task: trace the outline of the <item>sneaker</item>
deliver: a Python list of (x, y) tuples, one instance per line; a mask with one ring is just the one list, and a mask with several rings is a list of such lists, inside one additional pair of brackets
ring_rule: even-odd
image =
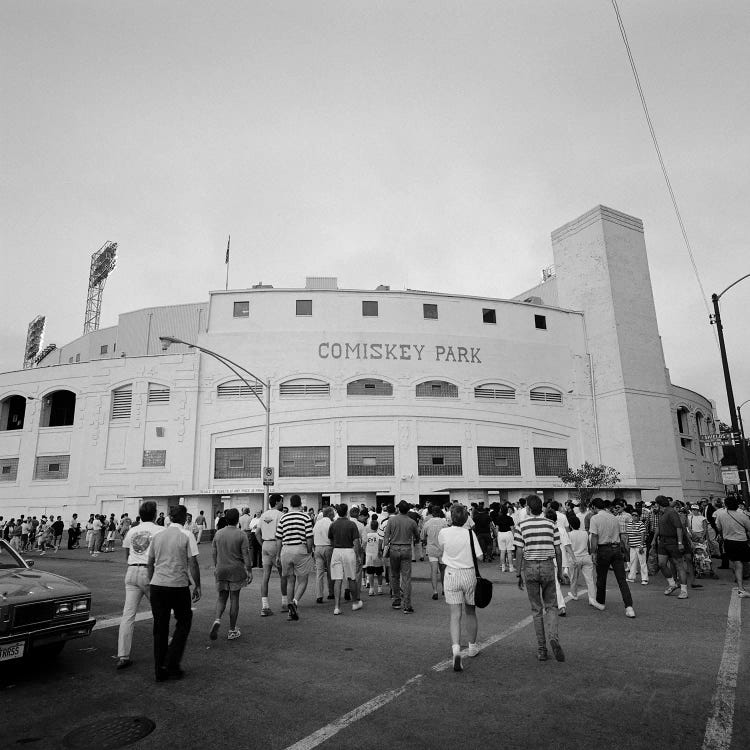
[(539, 648), (537, 654), (537, 660), (540, 661), (544, 661), (548, 660), (548, 652), (546, 648)]
[(565, 617), (566, 615), (566, 608), (564, 607), (560, 607), (558, 611), (558, 616), (561, 617)]
[(629, 618), (635, 618), (635, 612), (632, 606), (630, 606), (625, 608), (625, 616)]
[(233, 640), (238, 638), (241, 636), (241, 632), (238, 627), (234, 629), (230, 629), (227, 636), (227, 640)]
[(334, 615), (340, 615), (341, 613), (341, 612), (340, 608), (336, 607), (333, 612)]
[(470, 643), (467, 651), (467, 655), (472, 658), (478, 656), (480, 652), (480, 649), (477, 644), (472, 644)]
[(432, 594), (432, 600), (438, 600), (439, 597), (437, 592), (436, 592)]
[(266, 617), (270, 616), (274, 614), (272, 610), (270, 608), (266, 607), (262, 609), (260, 615), (262, 617)]
[(221, 623), (220, 620), (215, 620), (212, 625), (209, 634), (209, 638), (212, 640), (216, 640), (218, 635), (219, 628)]
[(664, 596), (668, 596), (679, 589), (679, 585), (668, 585), (666, 589), (664, 591)]
[(353, 603), (352, 606), (352, 611), (357, 611), (363, 608), (363, 603), (360, 599), (359, 601)]
[(392, 605), (391, 605), (393, 609), (400, 609), (401, 607), (401, 600), (397, 598), (395, 598), (392, 603)]
[(122, 670), (127, 668), (131, 666), (133, 662), (132, 662), (130, 658), (126, 657), (119, 657), (116, 666), (116, 670)]
[(688, 599), (689, 597), (687, 591), (685, 591), (681, 590), (677, 598), (680, 599)]
[(640, 584), (645, 586), (649, 584), (649, 581), (647, 580), (642, 580)]
[(414, 613), (414, 609), (410, 606), (403, 608), (403, 612), (407, 614), (411, 614)]
[(368, 594), (369, 597), (371, 597), (375, 596), (375, 591), (372, 589), (371, 589)]
[(550, 639), (550, 647), (551, 647), (556, 660), (559, 662), (565, 661), (565, 656), (563, 651), (558, 640), (556, 639)]
[(297, 612), (297, 605), (293, 602), (289, 602), (288, 607), (288, 620), (293, 621), (299, 621), (299, 616)]
[(453, 655), (453, 669), (455, 672), (459, 672), (463, 671), (463, 667), (461, 654), (459, 653)]
[(589, 605), (600, 611), (604, 611), (605, 609), (605, 605), (600, 603), (594, 599), (589, 598)]

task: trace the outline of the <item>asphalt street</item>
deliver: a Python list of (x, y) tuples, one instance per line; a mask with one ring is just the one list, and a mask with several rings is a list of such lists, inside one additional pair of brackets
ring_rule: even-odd
[[(89, 638), (71, 641), (54, 661), (5, 664), (0, 672), (0, 747), (62, 747), (65, 736), (101, 749), (106, 747), (107, 727), (120, 717), (145, 716), (156, 724), (153, 732), (129, 746), (145, 749), (170, 747), (296, 750), (347, 748), (659, 748), (746, 750), (750, 731), (749, 602), (736, 599), (726, 570), (719, 581), (708, 580), (685, 601), (663, 596), (664, 582), (659, 576), (648, 586), (632, 585), (637, 618), (626, 619), (612, 573), (604, 613), (589, 607), (585, 597), (569, 603), (559, 631), (566, 662), (538, 662), (528, 600), (511, 573), (501, 573), (496, 564), (482, 564), (483, 573), (497, 582), (491, 606), (479, 612), (481, 653), (456, 674), (449, 666), (448, 605), (432, 599), (426, 563), (416, 563), (412, 615), (391, 609), (388, 595), (366, 598), (364, 609), (334, 617), (330, 601), (318, 606), (311, 586), (303, 599), (298, 622), (289, 622), (281, 611), (277, 577), (271, 582), (272, 617), (260, 618), (260, 573), (241, 596), (240, 640), (226, 641), (227, 615), (217, 641), (208, 640), (216, 596), (207, 545), (201, 545), (203, 597), (196, 607), (184, 662), (184, 680), (154, 683), (150, 614), (147, 604), (135, 632), (132, 668), (116, 672), (117, 624), (122, 606), (125, 563), (121, 550), (92, 559), (82, 550), (32, 555), (38, 567), (80, 580), (92, 588), (97, 628)], [(83, 727), (101, 721), (105, 740)]]

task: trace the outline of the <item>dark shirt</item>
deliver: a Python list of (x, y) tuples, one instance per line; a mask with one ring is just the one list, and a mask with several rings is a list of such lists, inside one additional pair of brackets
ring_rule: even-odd
[(514, 525), (513, 519), (507, 515), (500, 515), (496, 523), (499, 532), (507, 532), (511, 530)]
[(56, 536), (62, 535), (64, 527), (64, 523), (61, 519), (60, 521), (56, 521), (52, 524), (52, 528)]
[(483, 534), (487, 535), (491, 533), (491, 529), (490, 524), (491, 520), (488, 511), (476, 510), (473, 517), (474, 523), (474, 532), (478, 534)]
[(360, 537), (358, 527), (350, 519), (338, 517), (330, 526), (328, 532), (328, 536), (332, 543), (333, 548), (339, 548), (350, 549), (354, 548), (354, 544)]
[(407, 515), (400, 515), (390, 516), (386, 527), (384, 545), (410, 545), (412, 542), (419, 543), (419, 536), (417, 523)]
[(663, 509), (660, 515), (658, 526), (659, 535), (661, 539), (677, 539), (677, 529), (682, 528), (682, 524), (678, 514), (671, 506)]

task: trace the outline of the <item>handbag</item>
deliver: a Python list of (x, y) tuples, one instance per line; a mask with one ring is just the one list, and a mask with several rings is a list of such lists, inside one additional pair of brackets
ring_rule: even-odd
[(474, 598), (474, 605), (479, 608), (485, 608), (491, 602), (493, 590), (492, 582), (486, 578), (482, 578), (479, 572), (478, 564), (472, 537), (475, 536), (472, 530), (469, 530), (470, 539), (469, 540), (476, 576), (476, 580)]

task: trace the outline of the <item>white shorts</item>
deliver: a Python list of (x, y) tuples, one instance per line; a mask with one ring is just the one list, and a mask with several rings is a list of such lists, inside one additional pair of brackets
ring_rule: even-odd
[(447, 567), (445, 571), (444, 584), (444, 594), (446, 603), (451, 604), (465, 604), (474, 605), (474, 596), (476, 581), (476, 574), (474, 568), (460, 569)]
[(330, 573), (332, 580), (342, 580), (345, 578), (355, 580), (357, 576), (357, 562), (354, 549), (348, 548), (334, 548), (332, 552)]
[(514, 535), (513, 531), (508, 531), (506, 532), (498, 532), (497, 536), (498, 546), (499, 551), (513, 551), (514, 543)]

